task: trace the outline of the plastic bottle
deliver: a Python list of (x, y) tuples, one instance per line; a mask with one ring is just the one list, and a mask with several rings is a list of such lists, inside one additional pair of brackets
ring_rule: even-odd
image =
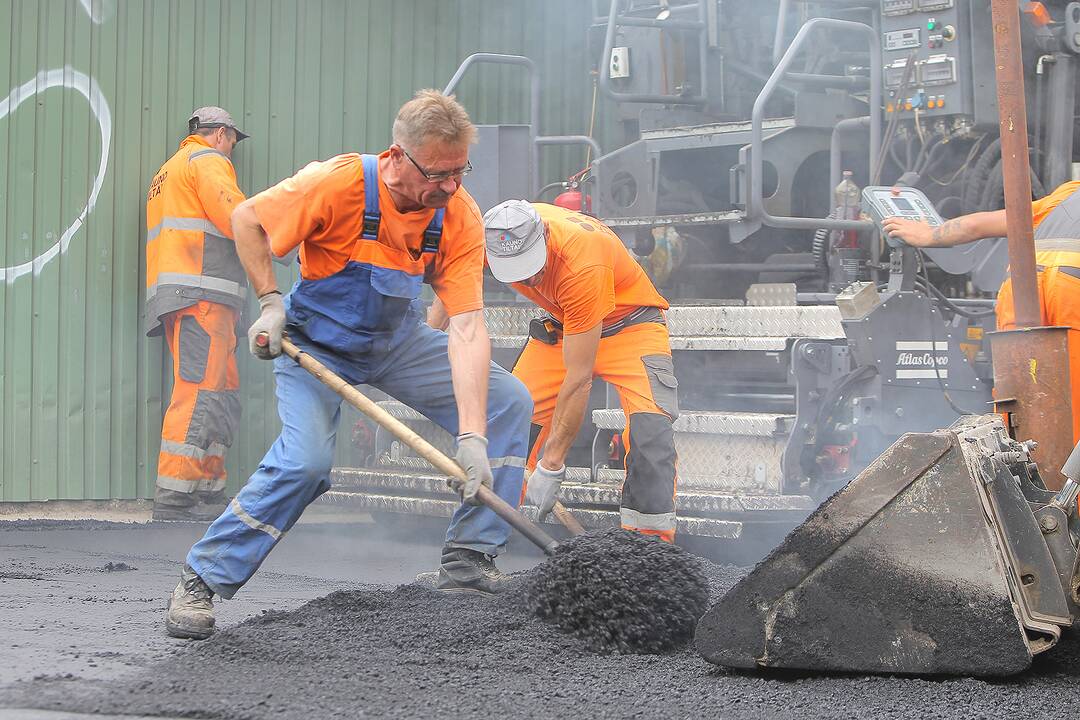
[[(835, 218), (846, 220), (857, 220), (860, 216), (860, 189), (854, 182), (852, 178), (853, 174), (851, 170), (843, 170), (843, 180), (837, 186), (834, 191), (835, 205)], [(857, 231), (849, 230), (840, 232), (833, 247), (840, 248), (854, 248), (858, 247)]]

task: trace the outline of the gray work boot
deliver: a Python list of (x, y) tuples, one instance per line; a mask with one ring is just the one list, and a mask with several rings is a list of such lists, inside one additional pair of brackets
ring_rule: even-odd
[(207, 638), (213, 633), (215, 622), (212, 599), (214, 593), (191, 567), (185, 564), (182, 572), (181, 579), (169, 599), (166, 621), (166, 629), (169, 636), (201, 640)]
[(208, 504), (201, 498), (200, 493), (188, 493), (165, 489), (160, 487), (155, 489), (155, 494), (152, 519), (160, 521), (174, 521), (207, 522), (213, 521), (224, 511), (226, 506), (223, 501), (220, 505), (214, 504)]
[(498, 569), (494, 562), (494, 557), (471, 549), (444, 546), (443, 550), (436, 588), (442, 591), (453, 592), (474, 592), (492, 594), (504, 591), (511, 581), (511, 577)]
[(207, 505), (213, 505), (220, 506), (223, 511), (229, 500), (223, 489), (216, 491), (200, 491), (196, 494), (201, 502)]

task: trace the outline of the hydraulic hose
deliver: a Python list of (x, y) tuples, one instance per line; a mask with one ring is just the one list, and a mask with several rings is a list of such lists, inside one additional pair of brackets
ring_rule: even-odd
[(1000, 138), (996, 138), (980, 155), (974, 166), (965, 178), (964, 189), (962, 196), (963, 214), (968, 214), (982, 210), (981, 200), (983, 189), (995, 164), (1001, 159), (1001, 143)]
[[(983, 190), (978, 209), (982, 211), (991, 211), (999, 209), (1004, 205), (998, 198), (1004, 199), (1004, 192), (1003, 163), (1000, 159), (993, 169)], [(1033, 167), (1029, 167), (1033, 197), (1037, 199), (1045, 196), (1045, 190)]]
[[(814, 234), (812, 244), (812, 254), (814, 265), (821, 269), (827, 268), (828, 264), (827, 253), (828, 255), (828, 243), (830, 232), (827, 228), (818, 228)], [(827, 219), (835, 219), (836, 215), (836, 211), (834, 210), (827, 215)]]

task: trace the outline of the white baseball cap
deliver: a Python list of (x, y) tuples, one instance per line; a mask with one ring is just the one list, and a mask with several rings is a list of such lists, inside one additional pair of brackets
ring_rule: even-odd
[(544, 268), (547, 258), (546, 240), (543, 221), (534, 207), (526, 200), (507, 200), (490, 209), (484, 214), (486, 248), (488, 264), (494, 277), (504, 283), (520, 282), (534, 276)]

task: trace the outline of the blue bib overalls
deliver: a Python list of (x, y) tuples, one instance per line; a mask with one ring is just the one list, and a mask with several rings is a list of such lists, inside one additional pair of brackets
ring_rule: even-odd
[[(419, 297), (423, 275), (351, 260), (337, 273), (321, 280), (299, 280), (287, 298), (289, 334), (295, 343), (352, 384), (370, 384), (417, 410), (454, 435), (458, 434), (458, 413), (452, 385), (446, 334), (426, 326)], [(273, 361), (282, 431), (244, 487), (187, 556), (188, 565), (221, 597), (230, 598), (252, 575), (309, 503), (330, 488), (329, 478), (340, 415), (341, 398), (284, 354)], [(532, 403), (522, 383), (492, 362), (487, 401), (488, 450), (497, 494), (515, 507), (520, 501)], [(496, 555), (503, 549), (511, 528), (487, 508), (461, 505), (452, 516), (445, 544)], [(365, 155), (365, 221), (360, 238), (368, 241), (377, 239), (379, 214), (377, 184), (376, 156)], [(441, 210), (425, 233), (423, 251), (437, 253), (442, 231)]]

